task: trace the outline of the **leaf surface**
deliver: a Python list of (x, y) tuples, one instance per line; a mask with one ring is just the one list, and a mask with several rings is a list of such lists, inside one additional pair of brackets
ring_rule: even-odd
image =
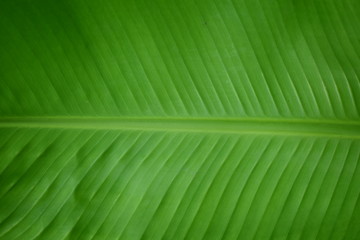
[(360, 239), (360, 207), (360, 2), (355, 0), (334, 1), (286, 0), (186, 0), (182, 1), (70, 0), (53, 1), (37, 0), (2, 0), (0, 4), (0, 239), (292, 239)]

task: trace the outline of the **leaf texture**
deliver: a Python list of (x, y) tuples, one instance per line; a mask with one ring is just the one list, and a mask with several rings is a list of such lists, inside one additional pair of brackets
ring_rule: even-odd
[(360, 239), (360, 2), (355, 0), (297, 0), (183, 0), (135, 0), (64, 0), (56, 1), (34, 0), (2, 0), (0, 4), (0, 239), (324, 239)]

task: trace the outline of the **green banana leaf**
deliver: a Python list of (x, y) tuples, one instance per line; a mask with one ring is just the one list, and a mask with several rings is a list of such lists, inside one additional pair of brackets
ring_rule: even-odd
[(360, 0), (64, 0), (0, 0), (0, 240), (121, 239), (242, 239), (360, 239)]

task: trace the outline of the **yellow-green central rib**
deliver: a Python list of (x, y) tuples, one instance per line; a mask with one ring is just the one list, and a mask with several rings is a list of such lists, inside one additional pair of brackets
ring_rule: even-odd
[(273, 134), (280, 135), (298, 135), (321, 136), (328, 136), (344, 138), (360, 138), (360, 122), (340, 121), (304, 120), (292, 119), (285, 120), (275, 119), (249, 119), (189, 118), (135, 118), (107, 117), (34, 117), (18, 118), (0, 118), (0, 127), (39, 128), (85, 129), (106, 129), (129, 130), (187, 132), (231, 133)]

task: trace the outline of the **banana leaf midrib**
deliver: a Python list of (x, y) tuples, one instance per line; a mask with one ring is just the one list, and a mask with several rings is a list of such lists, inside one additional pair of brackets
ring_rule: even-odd
[(219, 133), (232, 133), (237, 134), (239, 133), (258, 134), (289, 135), (304, 136), (323, 136), (356, 139), (360, 139), (360, 122), (354, 121), (310, 119), (283, 119), (261, 118), (191, 118), (155, 117), (64, 117), (4, 117), (0, 118), (0, 127), (35, 128), (85, 129), (132, 130), (155, 131), (188, 132)]

